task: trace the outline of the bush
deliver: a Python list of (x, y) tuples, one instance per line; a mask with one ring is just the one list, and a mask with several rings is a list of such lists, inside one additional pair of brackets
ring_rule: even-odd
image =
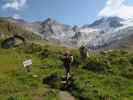
[(44, 49), (39, 53), (39, 57), (42, 59), (48, 58), (49, 54), (49, 50), (48, 49)]
[(59, 77), (59, 74), (58, 76), (55, 72), (54, 74), (51, 74), (50, 76), (43, 78), (43, 84), (47, 84), (52, 88), (60, 89), (61, 87), (61, 77)]
[(37, 45), (33, 43), (29, 44), (26, 44), (23, 49), (24, 49), (25, 54), (26, 53), (31, 53), (29, 54), (36, 53), (37, 53), (41, 51), (42, 50), (41, 46)]
[(108, 61), (107, 61), (102, 58), (94, 57), (95, 58), (90, 58), (86, 60), (86, 62), (84, 66), (85, 69), (95, 72), (99, 73), (103, 73), (108, 72), (110, 68), (108, 67), (110, 67), (108, 63)]
[(128, 67), (130, 68), (126, 68), (126, 69), (121, 71), (121, 75), (124, 77), (128, 78), (129, 79), (133, 79), (133, 67)]

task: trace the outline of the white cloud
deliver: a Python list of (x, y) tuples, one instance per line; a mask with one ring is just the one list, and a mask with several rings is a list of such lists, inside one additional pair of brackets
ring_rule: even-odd
[(1, 7), (4, 9), (10, 9), (10, 8), (15, 10), (19, 10), (25, 6), (27, 1), (28, 0), (6, 0), (5, 4)]
[(127, 0), (108, 0), (105, 6), (100, 12), (98, 16), (108, 16), (106, 17), (111, 16), (116, 16), (127, 19), (129, 18), (133, 18), (133, 6), (126, 5), (123, 3)]
[(20, 15), (16, 14), (15, 13), (12, 17), (15, 19), (20, 19), (22, 17)]
[(4, 0), (5, 2), (2, 7), (2, 9), (7, 10), (7, 9), (11, 9), (14, 10), (15, 13), (12, 17), (16, 19), (20, 19), (22, 17), (18, 14), (17, 13), (24, 8), (27, 3), (28, 0)]

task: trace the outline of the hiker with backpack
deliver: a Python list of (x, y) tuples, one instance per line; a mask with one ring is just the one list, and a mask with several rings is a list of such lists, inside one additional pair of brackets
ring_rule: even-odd
[(86, 59), (88, 56), (88, 51), (87, 47), (86, 47), (82, 45), (79, 49), (80, 53), (82, 59)]
[(73, 61), (73, 57), (68, 51), (66, 52), (65, 52), (62, 58), (64, 69), (65, 67), (65, 73), (67, 80), (70, 76), (71, 78), (70, 72), (70, 68)]

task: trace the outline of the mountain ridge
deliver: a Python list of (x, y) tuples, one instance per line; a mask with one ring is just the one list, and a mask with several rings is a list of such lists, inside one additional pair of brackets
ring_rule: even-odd
[(116, 43), (113, 41), (119, 41), (133, 34), (133, 23), (131, 19), (129, 20), (125, 20), (118, 17), (108, 17), (99, 19), (95, 21), (91, 24), (84, 25), (80, 27), (78, 26), (70, 26), (57, 21), (51, 18), (49, 18), (43, 21), (37, 21), (30, 23), (25, 21), (21, 19), (15, 19), (8, 17), (5, 18), (5, 19), (11, 22), (19, 24), (20, 26), (25, 28), (27, 30), (33, 32), (37, 35), (41, 36), (42, 38), (47, 40), (50, 41), (57, 41), (61, 43), (66, 46), (79, 47), (82, 45), (84, 45), (88, 47), (100, 47), (105, 48), (103, 47), (107, 45), (105, 44)]

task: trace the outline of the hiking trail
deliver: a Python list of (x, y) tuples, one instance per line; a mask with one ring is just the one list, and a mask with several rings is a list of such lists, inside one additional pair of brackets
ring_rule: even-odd
[(60, 91), (59, 94), (59, 100), (76, 100), (76, 98), (74, 97), (69, 93), (65, 91)]

